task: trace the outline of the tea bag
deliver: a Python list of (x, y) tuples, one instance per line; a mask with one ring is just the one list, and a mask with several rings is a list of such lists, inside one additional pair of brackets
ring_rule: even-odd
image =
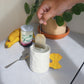
[(46, 45), (46, 39), (44, 35), (42, 34), (37, 34), (35, 37), (35, 47), (42, 48), (44, 49)]

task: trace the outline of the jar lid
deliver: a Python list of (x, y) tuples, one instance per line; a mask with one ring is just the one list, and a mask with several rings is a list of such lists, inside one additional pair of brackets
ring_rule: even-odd
[(21, 28), (21, 30), (26, 31), (33, 31), (33, 26), (31, 25), (22, 25)]

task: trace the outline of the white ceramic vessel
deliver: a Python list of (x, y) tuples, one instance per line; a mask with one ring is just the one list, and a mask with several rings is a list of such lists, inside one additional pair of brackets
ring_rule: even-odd
[(37, 48), (33, 45), (30, 47), (30, 68), (33, 72), (42, 73), (47, 72), (49, 68), (50, 58), (49, 60), (50, 54), (50, 48), (47, 44), (45, 49)]

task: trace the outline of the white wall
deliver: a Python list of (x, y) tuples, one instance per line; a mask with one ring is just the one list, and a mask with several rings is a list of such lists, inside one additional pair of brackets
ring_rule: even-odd
[(82, 13), (80, 14), (82, 15), (73, 15), (73, 17), (72, 21), (68, 23), (68, 25), (71, 31), (72, 31), (84, 34), (84, 12)]
[[(26, 21), (27, 16), (24, 10), (24, 3), (27, 2), (30, 4), (34, 2), (36, 0), (0, 0), (0, 41), (1, 41), (8, 37), (9, 33), (11, 33), (14, 29), (18, 28), (22, 25), (25, 24), (25, 19)], [(35, 16), (32, 21), (33, 22), (37, 22), (37, 18)]]
[[(0, 41), (1, 41), (8, 37), (9, 33), (10, 33), (15, 29), (20, 27), (21, 25), (25, 24), (25, 19), (26, 21), (27, 16), (24, 10), (24, 3), (26, 2), (30, 3), (30, 4), (34, 2), (36, 0), (0, 0)], [(68, 26), (69, 26), (71, 31), (80, 32), (78, 33), (83, 33), (84, 35), (84, 25), (83, 27), (84, 23), (84, 13), (83, 13), (79, 16), (75, 16), (77, 15), (73, 16), (73, 20), (69, 23), (68, 22)], [(36, 16), (35, 16), (32, 21), (32, 22), (37, 23), (38, 21)]]

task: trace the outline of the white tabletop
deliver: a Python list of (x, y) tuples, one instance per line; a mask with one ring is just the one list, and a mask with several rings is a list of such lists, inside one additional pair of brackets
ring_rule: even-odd
[[(25, 60), (21, 61), (19, 61), (10, 67), (6, 69), (4, 67), (8, 64), (19, 58), (19, 57), (23, 55), (27, 52), (28, 52), (28, 48), (25, 48), (20, 45), (19, 42), (15, 43), (11, 48), (6, 48), (4, 47), (5, 41), (5, 40), (0, 43), (0, 84), (70, 84), (71, 81), (79, 68), (84, 60), (84, 45), (83, 41), (76, 41), (81, 38), (80, 36), (78, 37), (72, 36), (75, 34), (71, 33), (69, 33), (71, 34), (62, 39), (58, 40), (53, 40), (47, 39), (47, 44), (50, 45), (52, 51), (50, 52), (53, 53), (58, 53), (62, 55), (63, 57), (63, 58), (60, 62), (60, 63), (62, 66), (62, 68), (58, 70), (49, 69), (49, 71), (45, 73), (41, 74), (38, 74), (33, 72), (29, 69), (28, 64)], [(78, 75), (77, 77), (73, 83), (74, 84), (83, 84), (84, 82), (84, 66), (81, 71)]]

